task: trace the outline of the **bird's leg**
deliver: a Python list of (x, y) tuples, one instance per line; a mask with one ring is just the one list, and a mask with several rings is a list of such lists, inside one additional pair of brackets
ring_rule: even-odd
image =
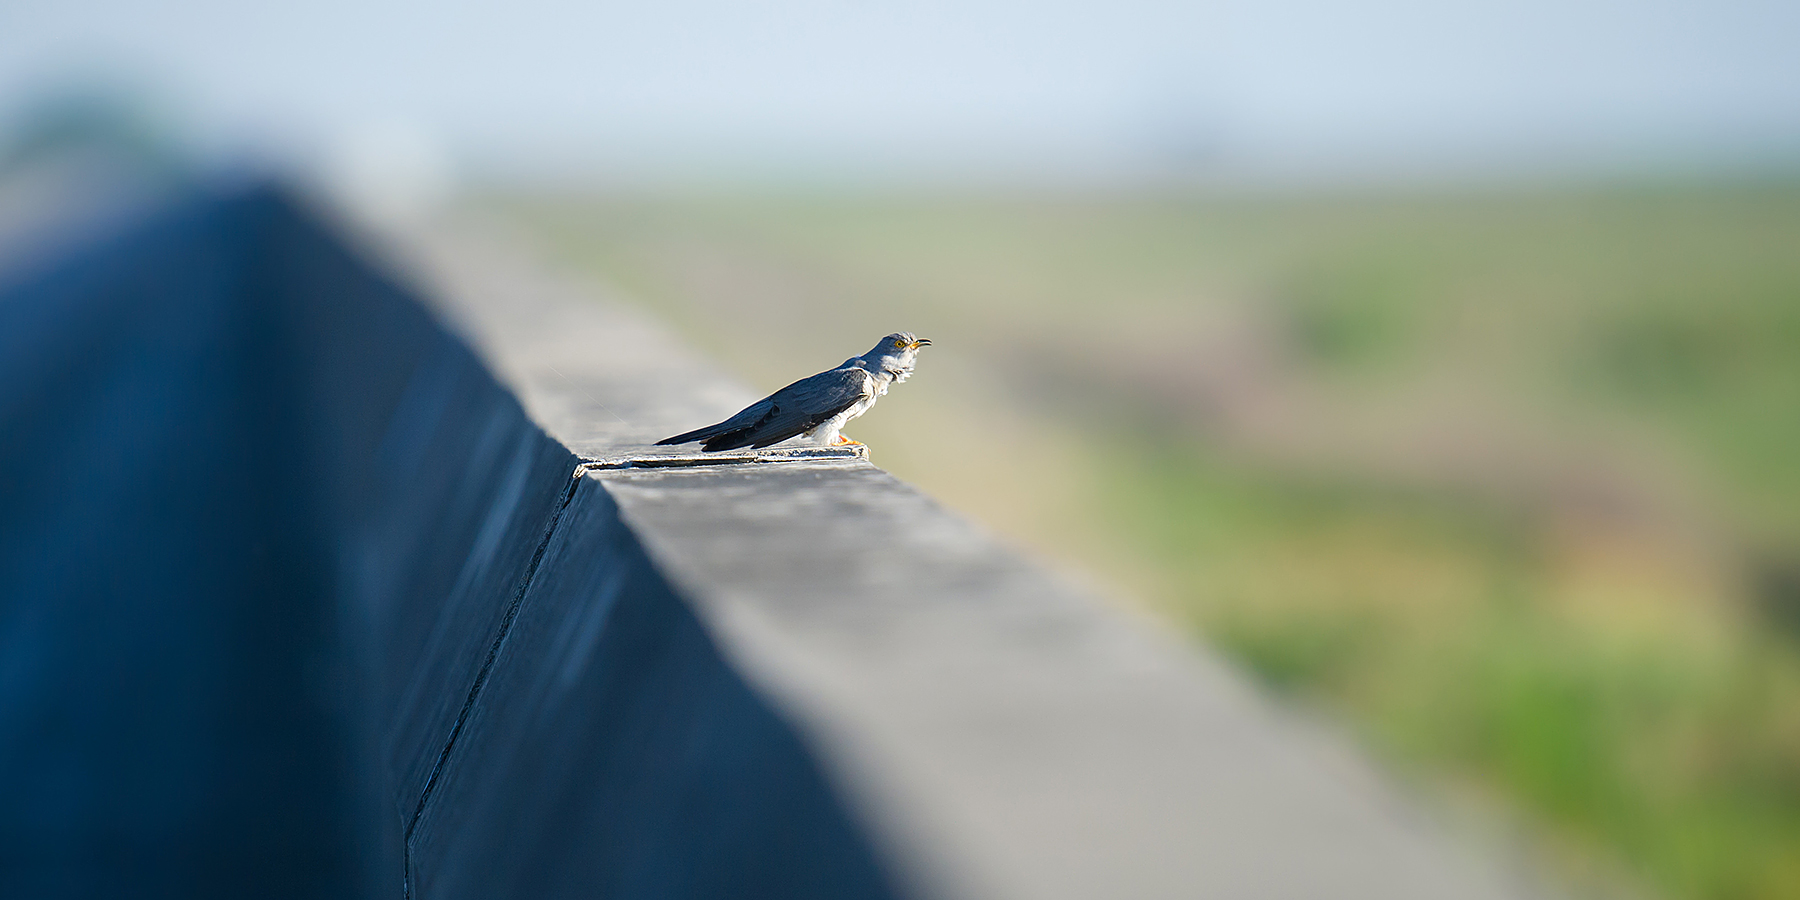
[(833, 442), (833, 446), (865, 446), (860, 442), (841, 434), (840, 433)]

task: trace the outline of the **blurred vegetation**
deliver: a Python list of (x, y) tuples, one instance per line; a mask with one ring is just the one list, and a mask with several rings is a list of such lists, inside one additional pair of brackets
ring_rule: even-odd
[(1579, 893), (1744, 900), (1800, 897), (1800, 186), (1764, 185), (1458, 193), (1073, 197), (719, 196), (494, 197), (487, 200), (561, 258), (620, 286), (764, 389), (839, 361), (891, 329), (934, 339), (914, 381), (853, 427), (883, 465), (1054, 558), (1078, 560), (1242, 661), (1273, 689), (1332, 711), (1449, 808), (1516, 825)]

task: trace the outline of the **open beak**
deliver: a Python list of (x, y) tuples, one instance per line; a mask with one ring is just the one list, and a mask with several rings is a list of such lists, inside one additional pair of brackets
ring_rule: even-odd
[(930, 345), (933, 343), (928, 339), (918, 339), (911, 345), (912, 349), (917, 349), (921, 347)]

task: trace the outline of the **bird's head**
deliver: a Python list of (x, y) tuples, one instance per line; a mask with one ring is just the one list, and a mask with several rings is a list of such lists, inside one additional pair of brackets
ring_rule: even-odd
[(921, 339), (908, 332), (887, 334), (864, 358), (872, 371), (886, 371), (898, 381), (903, 381), (910, 376), (919, 350), (933, 343), (927, 339)]

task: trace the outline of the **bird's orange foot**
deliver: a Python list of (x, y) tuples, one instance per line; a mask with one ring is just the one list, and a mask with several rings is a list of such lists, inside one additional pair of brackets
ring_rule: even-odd
[(841, 434), (838, 435), (833, 443), (834, 446), (864, 446), (861, 442), (851, 439)]

